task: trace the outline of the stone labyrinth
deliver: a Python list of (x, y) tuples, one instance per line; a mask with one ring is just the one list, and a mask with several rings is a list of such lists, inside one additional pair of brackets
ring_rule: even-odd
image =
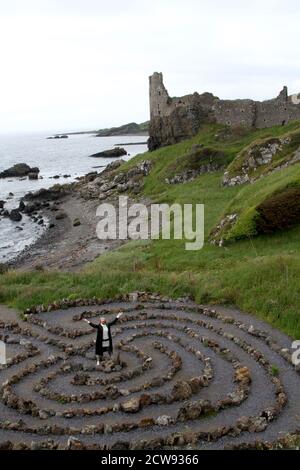
[[(274, 442), (289, 433), (299, 432), (300, 398), (300, 375), (291, 362), (291, 339), (257, 319), (234, 310), (204, 308), (184, 299), (175, 301), (156, 295), (135, 293), (106, 303), (75, 301), (65, 301), (50, 306), (47, 312), (44, 308), (28, 311), (24, 321), (7, 309), (0, 315), (0, 333), (7, 346), (8, 363), (0, 369), (0, 448), (5, 449), (147, 449), (174, 448), (183, 449), (244, 448)], [(106, 316), (110, 320), (121, 311), (125, 312), (118, 323), (112, 327), (115, 355), (97, 367), (94, 355), (95, 330), (81, 320), (85, 318), (97, 323), (100, 316)]]

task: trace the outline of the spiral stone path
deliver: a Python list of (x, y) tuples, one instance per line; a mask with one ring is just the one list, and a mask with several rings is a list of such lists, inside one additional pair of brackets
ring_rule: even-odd
[[(8, 361), (0, 370), (0, 449), (6, 449), (215, 449), (257, 447), (265, 443), (272, 443), (290, 433), (299, 433), (300, 403), (300, 375), (291, 362), (291, 339), (256, 318), (231, 309), (202, 307), (186, 299), (174, 301), (155, 294), (134, 293), (103, 303), (94, 299), (90, 301), (65, 301), (51, 305), (48, 309), (41, 307), (27, 311), (23, 321), (13, 310), (0, 306), (0, 334), (6, 345)], [(81, 320), (85, 318), (97, 323), (102, 315), (111, 320), (120, 311), (125, 312), (118, 323), (112, 327), (114, 346), (113, 360), (108, 358), (97, 368), (94, 354), (95, 330)]]

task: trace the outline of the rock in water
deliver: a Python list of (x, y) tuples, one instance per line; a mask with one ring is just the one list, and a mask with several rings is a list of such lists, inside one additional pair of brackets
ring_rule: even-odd
[(47, 137), (47, 140), (54, 139), (67, 139), (70, 137), (67, 135), (54, 135), (56, 136), (51, 136)]
[(38, 173), (35, 173), (32, 172), (28, 173), (28, 179), (31, 180), (37, 180), (38, 178)]
[(25, 208), (25, 204), (22, 199), (19, 204), (19, 211), (23, 211)]
[(34, 173), (37, 174), (39, 173), (39, 169), (35, 167), (31, 168), (30, 166), (25, 163), (19, 163), (0, 173), (0, 178), (15, 177), (21, 177), (26, 176), (30, 173)]
[(97, 158), (114, 158), (121, 157), (125, 155), (127, 155), (127, 153), (125, 149), (120, 147), (116, 147), (116, 148), (109, 150), (90, 155), (90, 157)]
[(10, 212), (9, 217), (12, 221), (18, 222), (22, 220), (22, 216), (20, 212), (18, 211), (20, 210), (14, 209)]

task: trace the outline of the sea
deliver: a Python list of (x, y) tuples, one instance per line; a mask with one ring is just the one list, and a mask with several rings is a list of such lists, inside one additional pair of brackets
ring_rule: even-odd
[[(11, 167), (17, 163), (26, 163), (32, 167), (38, 167), (40, 171), (38, 180), (32, 180), (20, 178), (10, 178), (0, 179), (0, 200), (5, 201), (4, 208), (10, 210), (18, 207), (20, 200), (26, 193), (36, 191), (42, 188), (48, 188), (56, 184), (75, 181), (77, 177), (82, 176), (93, 171), (102, 172), (107, 164), (116, 158), (91, 158), (90, 155), (113, 148), (117, 145), (121, 144), (129, 154), (122, 159), (128, 160), (138, 154), (146, 152), (147, 148), (146, 144), (132, 145), (123, 145), (130, 143), (146, 142), (148, 136), (130, 136), (96, 137), (91, 134), (70, 135), (68, 139), (47, 139), (50, 134), (35, 134), (33, 135), (0, 135), (0, 172)], [(47, 219), (44, 226), (39, 225), (24, 214), (21, 222), (13, 222), (8, 218), (0, 216), (0, 264), (11, 261), (15, 258), (27, 247), (34, 243), (47, 230)], [(64, 175), (71, 175), (65, 179)], [(52, 178), (59, 175), (58, 179)]]

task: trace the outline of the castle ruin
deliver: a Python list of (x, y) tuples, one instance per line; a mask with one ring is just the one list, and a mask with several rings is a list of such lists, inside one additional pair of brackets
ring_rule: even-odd
[(200, 94), (196, 92), (179, 98), (171, 98), (164, 85), (162, 73), (155, 72), (149, 79), (150, 83), (150, 111), (149, 150), (154, 150), (162, 146), (176, 143), (183, 139), (191, 137), (197, 133), (203, 123), (213, 122), (233, 127), (241, 126), (255, 128), (265, 128), (277, 125), (284, 125), (292, 121), (300, 120), (300, 94), (288, 96), (288, 90), (285, 86), (277, 98), (261, 102), (248, 99), (222, 100), (210, 93)]

